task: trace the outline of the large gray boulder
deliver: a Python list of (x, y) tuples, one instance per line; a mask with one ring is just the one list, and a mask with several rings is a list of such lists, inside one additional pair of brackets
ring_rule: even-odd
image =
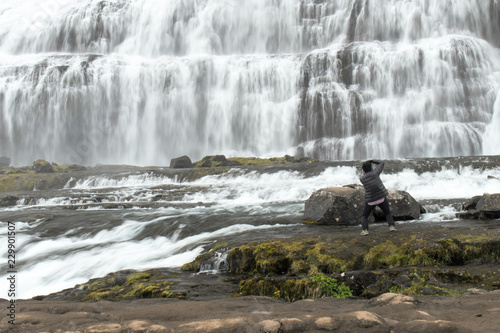
[[(316, 191), (305, 201), (304, 222), (309, 223), (343, 225), (359, 225), (363, 209), (364, 191), (363, 187), (359, 185), (348, 185), (342, 187), (324, 188)], [(371, 223), (374, 219), (370, 217)]]
[(495, 219), (500, 218), (500, 193), (490, 194), (486, 193), (481, 196), (475, 196), (467, 201), (463, 206), (464, 212), (456, 213), (457, 217), (467, 219)]
[(187, 156), (185, 155), (180, 157), (172, 159), (170, 163), (170, 168), (178, 169), (181, 168), (192, 168), (193, 166), (191, 159)]
[[(408, 192), (399, 190), (391, 190), (388, 197), (387, 197), (393, 218), (397, 221), (406, 220), (412, 220), (420, 218), (420, 214), (424, 212), (424, 210), (421, 206)], [(385, 220), (385, 216), (380, 208), (376, 207), (373, 213), (376, 221)]]
[[(364, 206), (364, 188), (360, 185), (355, 184), (341, 187), (326, 188), (315, 191), (305, 202), (304, 219), (304, 223), (310, 223), (332, 225), (359, 225)], [(421, 207), (415, 199), (408, 193), (404, 191), (395, 190), (391, 190), (387, 199), (389, 203), (394, 220), (409, 220), (418, 219), (422, 211)], [(385, 217), (381, 210), (377, 207), (369, 218), (369, 223), (375, 220), (382, 221), (386, 221)]]

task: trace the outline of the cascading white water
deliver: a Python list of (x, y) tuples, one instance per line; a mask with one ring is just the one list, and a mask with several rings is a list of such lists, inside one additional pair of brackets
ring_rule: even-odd
[(187, 153), (197, 158), (206, 152), (216, 152), (260, 155), (281, 150), (291, 142), (296, 115), (295, 78), (299, 71), (294, 57), (269, 58), (265, 56), (237, 57), (232, 56), (184, 58), (166, 57), (157, 59), (133, 58), (121, 55), (98, 56), (90, 55), (58, 55), (34, 59), (32, 55), (25, 66), (0, 68), (0, 80), (7, 89), (3, 95), (4, 121), (0, 125), (4, 138), (2, 147), (15, 157), (15, 161), (28, 161), (33, 158), (44, 157), (51, 160), (84, 163), (168, 164), (170, 158)]
[(307, 155), (322, 159), (357, 159), (367, 157), (407, 157), (499, 154), (499, 128), (494, 106), (500, 87), (500, 4), (495, 0), (449, 0), (445, 1), (359, 0), (320, 1), (306, 0), (177, 0), (167, 1), (139, 0), (47, 0), (3, 0), (0, 8), (0, 156), (10, 156), (14, 165), (29, 164), (38, 157), (62, 163), (94, 163), (167, 164), (171, 158), (185, 154), (196, 160), (209, 154), (268, 156), (294, 152), (296, 147), (303, 147)]
[(499, 67), (491, 60), (498, 56), (498, 51), (485, 42), (474, 38), (453, 35), (421, 41), (413, 45), (375, 42), (350, 44), (347, 48), (335, 46), (322, 52), (309, 55), (310, 63), (306, 66), (308, 85), (312, 86), (304, 95), (302, 101), (304, 108), (302, 121), (307, 129), (307, 140), (322, 139), (307, 143), (304, 148), (311, 154), (316, 151), (330, 159), (358, 159), (369, 156), (411, 157), (477, 155), (482, 153), (482, 140), (485, 128), (491, 121), (493, 107), (498, 89), (498, 81), (492, 74)]

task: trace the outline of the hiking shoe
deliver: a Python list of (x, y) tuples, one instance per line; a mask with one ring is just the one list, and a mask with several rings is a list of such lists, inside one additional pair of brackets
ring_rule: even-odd
[(369, 234), (368, 230), (362, 230), (361, 234), (359, 235), (364, 236), (370, 235)]
[(389, 229), (390, 232), (394, 232), (398, 230), (394, 227), (396, 226), (390, 226)]

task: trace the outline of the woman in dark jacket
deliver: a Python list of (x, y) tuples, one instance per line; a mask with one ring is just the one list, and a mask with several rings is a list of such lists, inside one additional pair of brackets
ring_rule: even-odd
[[(363, 163), (362, 167), (363, 171), (363, 175), (359, 178), (365, 189), (365, 204), (361, 220), (362, 224), (362, 230), (361, 235), (368, 235), (368, 218), (374, 208), (378, 205), (382, 210), (386, 217), (390, 231), (396, 231), (395, 224), (390, 210), (388, 200), (385, 198), (388, 196), (388, 192), (379, 177), (384, 167), (384, 162), (379, 160), (370, 160)], [(372, 163), (377, 165), (373, 171), (372, 169)]]

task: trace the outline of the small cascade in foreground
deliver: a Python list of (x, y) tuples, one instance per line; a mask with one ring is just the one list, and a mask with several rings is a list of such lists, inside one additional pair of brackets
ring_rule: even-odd
[[(210, 257), (204, 258), (200, 264), (200, 269), (198, 274), (213, 274), (229, 272), (230, 271), (229, 264), (227, 257), (229, 249), (221, 249), (212, 252)], [(204, 255), (207, 256), (207, 254)]]

